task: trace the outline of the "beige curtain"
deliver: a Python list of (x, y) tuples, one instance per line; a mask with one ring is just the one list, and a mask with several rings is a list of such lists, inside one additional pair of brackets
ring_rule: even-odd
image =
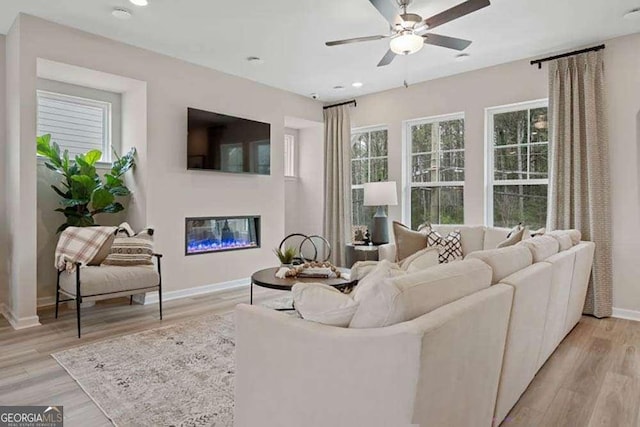
[(324, 200), (325, 211), (324, 216), (324, 235), (330, 243), (332, 249), (331, 262), (338, 266), (345, 266), (345, 245), (348, 240), (348, 235), (351, 228), (351, 176), (350, 153), (350, 135), (351, 131), (349, 105), (343, 105), (330, 108), (324, 110), (325, 150), (325, 177)]
[(551, 154), (552, 158), (550, 224), (553, 229), (577, 228), (581, 231), (583, 239), (595, 242), (596, 246), (594, 263), (584, 311), (597, 317), (606, 317), (612, 315), (612, 273), (609, 166), (608, 145), (604, 109), (603, 67), (602, 50), (564, 58), (551, 62), (549, 68), (549, 106), (551, 137)]

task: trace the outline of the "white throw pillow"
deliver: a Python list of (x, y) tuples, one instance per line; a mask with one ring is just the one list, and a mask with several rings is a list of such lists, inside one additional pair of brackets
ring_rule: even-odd
[(292, 293), (294, 306), (303, 319), (334, 326), (344, 327), (348, 326), (359, 304), (348, 295), (343, 293), (331, 286), (319, 283), (296, 283), (292, 288)]
[(351, 268), (350, 275), (351, 279), (356, 280), (361, 280), (376, 268), (379, 262), (377, 261), (357, 261)]
[(400, 268), (408, 273), (423, 270), (427, 268), (439, 265), (439, 248), (430, 247), (419, 251), (403, 260), (400, 264)]

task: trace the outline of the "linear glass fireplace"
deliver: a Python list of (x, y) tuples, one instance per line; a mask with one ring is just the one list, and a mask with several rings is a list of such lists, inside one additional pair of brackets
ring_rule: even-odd
[(186, 240), (185, 255), (191, 255), (215, 252), (256, 248), (260, 247), (260, 216), (236, 216), (234, 217), (208, 217), (186, 218)]

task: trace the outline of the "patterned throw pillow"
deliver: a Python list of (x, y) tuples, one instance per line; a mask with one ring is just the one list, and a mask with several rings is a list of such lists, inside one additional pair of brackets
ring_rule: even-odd
[(145, 265), (153, 265), (152, 257), (153, 255), (153, 229), (146, 229), (137, 234), (130, 236), (129, 231), (119, 230), (114, 240), (109, 254), (102, 264), (106, 265), (126, 266)]
[(461, 235), (459, 230), (454, 231), (443, 237), (441, 234), (429, 227), (430, 228), (426, 228), (427, 234), (427, 247), (438, 247), (439, 251), (439, 263), (447, 263), (453, 261), (462, 259), (463, 257), (461, 241)]

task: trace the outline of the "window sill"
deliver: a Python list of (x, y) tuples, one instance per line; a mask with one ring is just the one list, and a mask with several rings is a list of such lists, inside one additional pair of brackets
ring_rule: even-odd
[[(106, 162), (98, 161), (100, 162), (96, 162), (95, 167), (96, 165), (96, 169), (105, 170), (111, 169), (113, 165), (111, 162)], [(44, 165), (47, 160), (47, 158), (39, 155), (37, 155), (37, 164), (42, 165)], [(71, 162), (75, 161), (70, 159)]]

